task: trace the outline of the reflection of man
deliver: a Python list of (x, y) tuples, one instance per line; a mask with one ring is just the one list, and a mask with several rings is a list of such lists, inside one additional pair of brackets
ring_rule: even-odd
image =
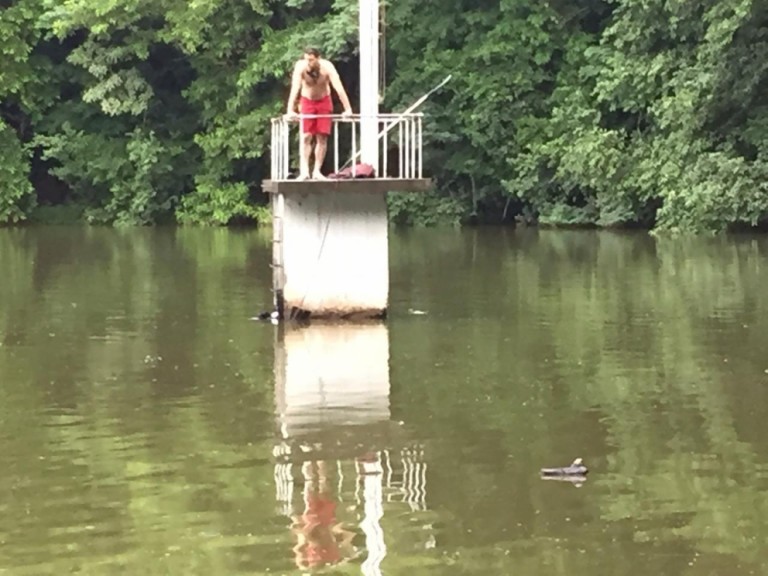
[(305, 509), (301, 517), (294, 517), (293, 530), (297, 537), (297, 543), (294, 548), (296, 565), (302, 569), (336, 564), (345, 558), (350, 558), (355, 554), (351, 542), (354, 535), (351, 531), (345, 530), (342, 523), (336, 521), (336, 500), (330, 488), (325, 462), (320, 461), (315, 463), (305, 462), (302, 468), (306, 479), (305, 490)]
[[(291, 119), (296, 115), (296, 101), (300, 92), (300, 113), (307, 115), (329, 115), (333, 113), (333, 104), (331, 96), (331, 86), (336, 91), (343, 106), (345, 116), (352, 113), (350, 103), (338, 73), (331, 62), (321, 58), (318, 50), (314, 48), (307, 48), (302, 59), (295, 63), (292, 79), (292, 84), (287, 106), (287, 114)], [(321, 170), (326, 153), (328, 136), (331, 132), (332, 122), (331, 118), (304, 118), (302, 125), (303, 138), (299, 179), (306, 179), (310, 177), (309, 160), (314, 148), (314, 166), (312, 177), (316, 179), (324, 179)]]

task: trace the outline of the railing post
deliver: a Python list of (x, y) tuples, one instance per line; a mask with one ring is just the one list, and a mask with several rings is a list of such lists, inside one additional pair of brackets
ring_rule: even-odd
[(290, 125), (287, 120), (283, 120), (282, 124), (283, 128), (283, 162), (281, 178), (283, 180), (287, 179), (290, 168), (289, 159), (290, 161)]
[(276, 171), (276, 164), (275, 160), (276, 156), (276, 132), (275, 128), (276, 124), (274, 119), (272, 119), (271, 122), (270, 155), (270, 179), (275, 181)]
[(416, 164), (417, 158), (417, 140), (416, 121), (416, 117), (411, 118), (412, 142), (412, 147), (411, 178), (416, 178), (417, 168)]
[(338, 121), (335, 119), (333, 119), (334, 148), (334, 172), (337, 173), (339, 172), (339, 149), (338, 126)]
[(352, 177), (354, 178), (356, 175), (356, 169), (357, 147), (356, 129), (354, 121), (351, 123), (352, 135)]
[(384, 141), (382, 151), (383, 156), (382, 160), (382, 164), (383, 168), (382, 177), (387, 178), (388, 164), (388, 135), (389, 123), (388, 119), (383, 121), (384, 131)]
[(404, 169), (404, 157), (403, 150), (404, 146), (403, 137), (403, 126), (402, 121), (398, 121), (398, 154), (399, 160), (398, 177), (403, 179)]
[[(401, 179), (424, 179), (423, 152), (424, 139), (423, 130), (423, 114), (393, 114), (379, 115), (376, 119), (376, 130), (379, 141), (378, 152), (373, 164), (377, 177)], [(270, 179), (278, 181), (288, 179), (291, 166), (291, 155), (290, 150), (292, 146), (291, 129), (293, 122), (284, 117), (271, 119)], [(358, 133), (358, 125), (363, 117), (358, 115), (350, 119), (343, 119), (336, 115), (329, 115), (332, 121), (333, 141), (333, 164), (334, 172), (339, 172), (343, 159), (347, 157), (347, 149), (340, 134), (343, 124), (349, 124), (351, 131), (351, 169), (353, 178), (357, 173), (356, 165), (358, 161), (362, 161), (362, 135)], [(389, 156), (389, 134), (396, 126), (398, 131), (397, 138), (393, 137), (393, 145), (397, 145), (398, 168), (390, 175)], [(299, 160), (302, 156), (304, 132), (302, 121), (314, 115), (299, 115), (298, 146)], [(349, 159), (342, 164), (349, 165)]]
[(283, 147), (282, 142), (282, 120), (277, 120), (275, 126), (276, 150), (275, 163), (276, 161), (275, 172), (274, 176), (276, 180), (281, 180), (282, 166)]
[(417, 178), (422, 179), (423, 177), (423, 142), (422, 121), (422, 117), (420, 114), (417, 118), (418, 142), (418, 173)]
[(411, 119), (407, 118), (405, 125), (405, 139), (406, 143), (405, 148), (405, 157), (406, 155), (405, 164), (406, 169), (405, 172), (405, 177), (406, 179), (410, 178), (411, 168), (411, 146), (412, 142), (411, 133)]

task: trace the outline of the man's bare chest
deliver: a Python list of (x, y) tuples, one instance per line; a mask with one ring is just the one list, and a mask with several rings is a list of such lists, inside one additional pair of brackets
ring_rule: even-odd
[(315, 88), (323, 89), (328, 87), (330, 80), (329, 74), (322, 72), (318, 72), (315, 74), (306, 71), (302, 73), (302, 82), (305, 87), (310, 89)]

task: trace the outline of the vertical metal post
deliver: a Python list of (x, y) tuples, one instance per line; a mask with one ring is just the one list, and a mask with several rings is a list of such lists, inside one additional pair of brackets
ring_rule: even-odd
[(383, 166), (382, 177), (387, 178), (388, 170), (388, 131), (390, 125), (388, 119), (383, 121), (384, 130), (384, 134), (383, 151), (382, 149), (383, 157), (382, 162)]
[(351, 124), (350, 122), (352, 133), (352, 159), (353, 157), (352, 166), (352, 177), (356, 176), (356, 168), (357, 148), (356, 125), (353, 121)]
[(403, 179), (404, 169), (404, 154), (403, 129), (403, 125), (402, 121), (398, 121), (398, 152), (399, 160), (398, 177)]
[(335, 118), (333, 121), (334, 147), (334, 172), (337, 173), (339, 172), (339, 144), (338, 129), (339, 125)]
[(409, 176), (411, 178), (415, 178), (417, 171), (416, 167), (417, 153), (417, 130), (416, 121), (414, 117), (412, 117), (409, 122), (411, 127), (411, 172)]
[(274, 119), (272, 119), (271, 124), (270, 154), (270, 179), (275, 181), (276, 175), (276, 123)]
[(280, 121), (276, 119), (274, 127), (274, 134), (275, 138), (273, 142), (274, 150), (275, 164), (275, 168), (272, 174), (273, 180), (277, 180), (279, 176), (279, 169), (281, 154), (280, 129), (279, 123)]
[(283, 131), (282, 129), (283, 149), (283, 162), (281, 179), (287, 179), (290, 169), (290, 165), (289, 161), (290, 157), (290, 125), (287, 120), (283, 120), (282, 123)]
[(278, 120), (277, 129), (277, 147), (278, 151), (277, 166), (276, 179), (281, 180), (283, 177), (283, 168), (285, 151), (284, 150), (284, 129), (283, 124), (284, 120)]
[(417, 177), (422, 180), (423, 177), (423, 140), (422, 121), (422, 117), (418, 116), (417, 120), (418, 140), (418, 172)]
[(377, 166), (379, 157), (378, 126), (379, 52), (379, 0), (359, 0), (359, 58), (360, 74), (361, 158), (362, 162)]
[(409, 179), (410, 175), (410, 163), (411, 153), (410, 155), (411, 141), (410, 126), (411, 122), (410, 119), (406, 119), (405, 124), (405, 149), (404, 153), (405, 157), (405, 172), (404, 177)]

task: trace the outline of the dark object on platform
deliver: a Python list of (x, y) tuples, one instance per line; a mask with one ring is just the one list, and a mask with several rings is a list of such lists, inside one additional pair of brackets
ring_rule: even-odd
[(583, 463), (582, 458), (576, 458), (570, 466), (559, 468), (541, 468), (541, 475), (544, 477), (585, 477), (588, 473), (588, 468)]
[(353, 166), (348, 167), (330, 175), (329, 178), (334, 179), (358, 179), (375, 178), (375, 168), (369, 164), (364, 163), (360, 163)]

